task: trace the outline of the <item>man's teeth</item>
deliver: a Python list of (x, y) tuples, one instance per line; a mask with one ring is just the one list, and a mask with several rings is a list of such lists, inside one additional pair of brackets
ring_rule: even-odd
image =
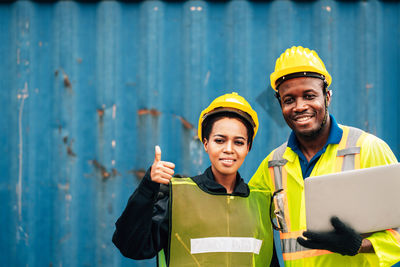
[(227, 163), (231, 163), (234, 161), (232, 160), (224, 159), (222, 161)]
[(312, 117), (299, 117), (301, 118), (297, 118), (296, 121), (303, 122), (301, 121), (305, 121), (311, 118)]

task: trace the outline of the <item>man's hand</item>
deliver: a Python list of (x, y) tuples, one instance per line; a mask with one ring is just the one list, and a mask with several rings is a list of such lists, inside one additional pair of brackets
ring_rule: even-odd
[(151, 168), (151, 174), (150, 172), (151, 179), (154, 183), (155, 182), (163, 184), (168, 184), (171, 179), (174, 172), (175, 164), (170, 162), (162, 161), (161, 160), (161, 149), (158, 145), (156, 146), (155, 147), (155, 156), (153, 164)]
[(321, 232), (305, 231), (302, 235), (308, 239), (300, 237), (297, 238), (298, 243), (303, 246), (308, 248), (317, 249), (322, 249), (341, 254), (342, 255), (348, 255), (352, 256), (357, 255), (361, 246), (363, 238), (357, 233), (349, 226), (345, 224), (336, 217), (332, 217), (331, 222), (335, 230), (328, 232)]

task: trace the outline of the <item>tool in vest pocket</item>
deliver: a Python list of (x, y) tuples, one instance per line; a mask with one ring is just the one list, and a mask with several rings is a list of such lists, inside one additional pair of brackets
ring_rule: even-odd
[(272, 194), (270, 205), (270, 214), (272, 214), (272, 205), (274, 205), (274, 212), (273, 212), (275, 215), (276, 221), (271, 216), (271, 222), (274, 229), (278, 231), (283, 231), (285, 223), (284, 222), (284, 213), (282, 209), (279, 207), (283, 207), (283, 199), (284, 201), (283, 189), (279, 189)]

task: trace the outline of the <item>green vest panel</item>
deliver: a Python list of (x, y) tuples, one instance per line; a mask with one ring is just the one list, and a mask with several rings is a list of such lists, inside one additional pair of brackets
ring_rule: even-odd
[(212, 195), (203, 191), (189, 178), (173, 178), (171, 184), (170, 196), (171, 214), (170, 251), (169, 266), (174, 267), (183, 266), (187, 267), (192, 266), (196, 267), (201, 266), (269, 266), (273, 252), (273, 235), (267, 207), (270, 205), (270, 195), (268, 191), (250, 189), (250, 197), (243, 197), (227, 195)]

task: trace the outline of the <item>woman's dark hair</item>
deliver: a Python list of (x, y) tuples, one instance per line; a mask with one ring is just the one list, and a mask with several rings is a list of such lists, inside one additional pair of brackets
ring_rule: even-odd
[(226, 117), (231, 118), (235, 118), (239, 120), (246, 126), (248, 139), (247, 142), (249, 145), (249, 151), (251, 148), (254, 134), (254, 130), (253, 127), (249, 121), (248, 121), (240, 115), (234, 112), (226, 111), (222, 111), (210, 115), (205, 118), (202, 124), (202, 135), (203, 139), (209, 140), (209, 136), (211, 132), (213, 126), (215, 122), (221, 119)]

